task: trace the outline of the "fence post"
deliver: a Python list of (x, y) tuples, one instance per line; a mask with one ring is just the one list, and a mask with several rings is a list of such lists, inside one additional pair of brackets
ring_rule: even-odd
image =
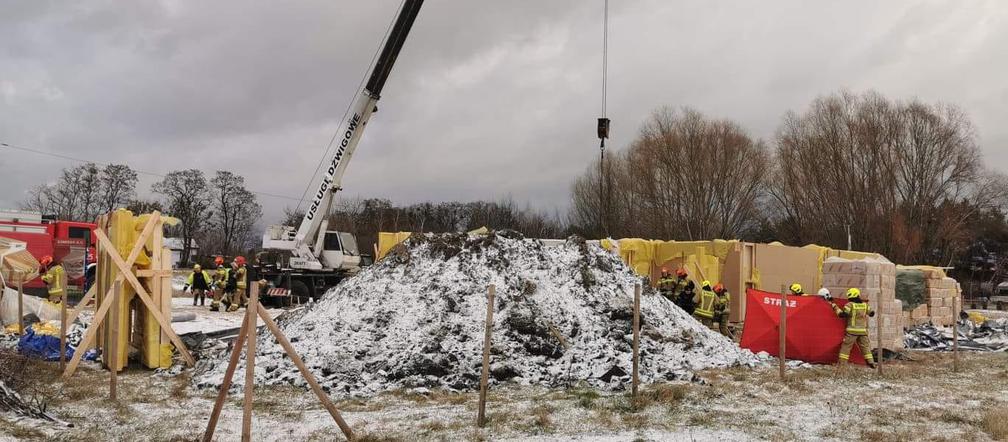
[[(959, 311), (961, 308), (961, 299), (959, 299), (959, 295), (954, 295), (952, 300), (953, 304), (953, 321), (952, 325), (953, 341), (953, 372), (959, 372), (958, 342), (958, 329)], [(959, 300), (959, 304), (957, 309), (957, 300)]]
[(107, 355), (107, 364), (110, 370), (110, 375), (109, 398), (113, 401), (117, 400), (118, 347), (119, 331), (119, 302), (121, 298), (120, 294), (122, 286), (122, 282), (118, 279), (113, 283), (114, 287), (112, 295), (111, 320), (109, 325), (111, 342), (110, 347), (106, 349)]
[(495, 290), (495, 285), (491, 284), (488, 288), (487, 299), (487, 312), (485, 326), (485, 333), (483, 355), (482, 373), (481, 375), (477, 422), (477, 427), (484, 427), (486, 422), (485, 409), (488, 385), (489, 369), (489, 362), (492, 331)]
[(18, 319), (17, 317), (18, 324), (19, 336), (24, 335), (23, 322), (23, 315), (24, 317), (23, 308), (23, 289), (24, 275), (23, 271), (18, 271)]
[[(248, 300), (246, 306), (246, 312), (248, 324), (246, 350), (246, 369), (244, 385), (244, 395), (242, 429), (242, 441), (247, 442), (251, 440), (251, 419), (253, 402), (254, 382), (254, 371), (256, 354), (257, 324), (258, 289), (259, 285), (257, 281), (251, 283), (246, 292)], [(240, 298), (232, 301), (240, 303)]]
[(632, 399), (636, 402), (638, 396), (639, 378), (639, 357), (640, 325), (640, 307), (641, 285), (639, 282), (635, 287), (633, 305), (633, 353), (632, 376)]
[(785, 379), (786, 363), (786, 315), (787, 295), (786, 290), (784, 285), (781, 285), (780, 325), (779, 330), (779, 375), (781, 380)]

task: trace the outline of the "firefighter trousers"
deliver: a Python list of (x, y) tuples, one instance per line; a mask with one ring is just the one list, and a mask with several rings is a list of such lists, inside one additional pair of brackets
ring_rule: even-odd
[(871, 348), (868, 336), (864, 335), (855, 335), (850, 333), (846, 333), (842, 342), (839, 355), (839, 362), (842, 364), (847, 364), (853, 345), (856, 343), (860, 349), (866, 361), (873, 362), (873, 356), (871, 352)]

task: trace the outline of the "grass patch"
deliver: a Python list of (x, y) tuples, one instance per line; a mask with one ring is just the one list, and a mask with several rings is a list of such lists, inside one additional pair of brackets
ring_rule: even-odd
[(533, 407), (530, 411), (532, 415), (532, 425), (534, 429), (545, 432), (551, 431), (553, 428), (553, 422), (551, 416), (554, 410), (552, 406), (540, 404)]
[(38, 440), (43, 439), (47, 436), (45, 434), (33, 428), (27, 427), (12, 423), (0, 418), (0, 434), (8, 435), (19, 440), (23, 439), (26, 440)]
[(1003, 408), (992, 408), (987, 410), (983, 415), (980, 424), (981, 428), (991, 436), (994, 440), (1008, 440), (1008, 409)]
[(444, 423), (438, 420), (430, 420), (422, 423), (420, 427), (422, 432), (432, 433), (444, 431), (447, 427)]
[(568, 398), (573, 398), (580, 407), (587, 409), (594, 409), (596, 406), (596, 402), (601, 396), (596, 390), (588, 388), (578, 388), (576, 389), (570, 389), (566, 392)]
[(687, 426), (706, 427), (712, 426), (714, 422), (714, 419), (710, 412), (705, 411), (697, 414), (693, 414), (688, 417), (686, 424)]

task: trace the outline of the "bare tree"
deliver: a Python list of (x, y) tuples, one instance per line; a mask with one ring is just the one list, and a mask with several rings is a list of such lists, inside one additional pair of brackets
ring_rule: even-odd
[(815, 243), (846, 247), (849, 228), (854, 249), (877, 251), (902, 262), (936, 262), (951, 259), (948, 240), (959, 237), (963, 223), (951, 222), (972, 210), (971, 198), (982, 194), (977, 192), (982, 166), (974, 132), (968, 119), (959, 109), (944, 105), (930, 105), (914, 100), (903, 102), (890, 100), (876, 93), (859, 95), (844, 92), (818, 99), (802, 114), (788, 113), (778, 131), (776, 163), (771, 190), (780, 233), (784, 239), (798, 243)]
[(136, 199), (132, 199), (125, 204), (125, 208), (135, 214), (139, 214), (150, 213), (155, 211), (164, 212), (163, 206), (161, 202), (156, 200)]
[(161, 181), (152, 185), (152, 191), (163, 196), (168, 214), (180, 220), (179, 224), (176, 228), (182, 240), (181, 266), (186, 266), (190, 257), (192, 241), (202, 229), (206, 219), (212, 216), (211, 206), (212, 198), (206, 178), (201, 171), (194, 169), (172, 171)]
[(217, 171), (214, 177), (210, 181), (213, 202), (212, 211), (213, 215), (210, 219), (211, 228), (202, 235), (205, 239), (204, 249), (223, 254), (235, 254), (248, 246), (252, 238), (253, 227), (262, 214), (261, 205), (257, 202), (255, 194), (245, 188), (244, 178), (229, 171)]
[(138, 181), (137, 173), (127, 165), (113, 164), (109, 164), (102, 169), (101, 176), (101, 189), (100, 204), (101, 212), (110, 212), (118, 207), (126, 206), (135, 196), (135, 188)]

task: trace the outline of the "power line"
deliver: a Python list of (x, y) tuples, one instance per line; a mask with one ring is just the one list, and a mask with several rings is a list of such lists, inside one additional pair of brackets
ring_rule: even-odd
[[(86, 164), (91, 163), (95, 163), (108, 166), (114, 163), (110, 163), (83, 159), (66, 155), (31, 148), (4, 142), (0, 142), (0, 147), (5, 147), (13, 149), (63, 159), (82, 163)], [(301, 202), (299, 198), (265, 192), (250, 190), (250, 192), (258, 195), (276, 198), (292, 200)], [(141, 170), (131, 167), (131, 169), (140, 174), (161, 178), (165, 178), (164, 174)]]

